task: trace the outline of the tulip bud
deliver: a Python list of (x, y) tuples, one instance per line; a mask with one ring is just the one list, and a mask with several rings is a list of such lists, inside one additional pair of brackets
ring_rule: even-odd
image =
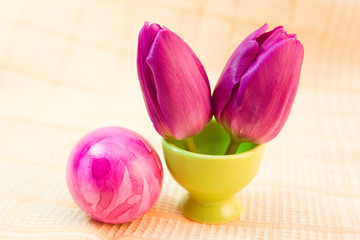
[(248, 36), (236, 49), (228, 61), (218, 81), (213, 94), (212, 101), (214, 114), (220, 125), (228, 131), (231, 135), (239, 140), (243, 140), (261, 143), (265, 143), (277, 136), (288, 118), (298, 87), (301, 68), (304, 52), (303, 46), (297, 39), (295, 34), (287, 34), (283, 27), (280, 26), (271, 31), (267, 32), (268, 25), (266, 24)]
[(211, 118), (212, 114), (211, 107), (211, 95), (209, 82), (205, 71), (200, 61), (188, 45), (177, 35), (165, 27), (146, 22), (141, 30), (139, 35), (137, 59), (137, 69), (144, 100), (145, 101), (148, 113), (158, 133), (165, 138), (176, 138), (178, 140), (191, 137), (200, 132)]

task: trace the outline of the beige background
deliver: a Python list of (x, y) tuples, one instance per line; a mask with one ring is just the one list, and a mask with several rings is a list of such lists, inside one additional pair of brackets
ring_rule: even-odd
[[(161, 0), (117, 0), (0, 0), (0, 239), (209, 239), (360, 239), (360, 22), (360, 2), (353, 0), (297, 0), (254, 1), (234, 0), (221, 1)], [(289, 33), (297, 33), (306, 50), (299, 91), (290, 118), (279, 136), (268, 144), (260, 171), (252, 183), (239, 194), (246, 205), (240, 219), (221, 225), (209, 225), (192, 222), (184, 218), (176, 206), (183, 191), (171, 177), (164, 164), (165, 176), (162, 194), (154, 208), (143, 217), (131, 223), (120, 225), (103, 224), (89, 219), (72, 201), (65, 184), (65, 166), (70, 149), (82, 135), (98, 127), (113, 125), (131, 128), (146, 137), (154, 146), (162, 157), (160, 139), (147, 115), (138, 82), (135, 64), (138, 32), (146, 20), (162, 24), (179, 34), (193, 49), (204, 64), (213, 88), (228, 57), (245, 36), (267, 22), (273, 27), (283, 24)]]

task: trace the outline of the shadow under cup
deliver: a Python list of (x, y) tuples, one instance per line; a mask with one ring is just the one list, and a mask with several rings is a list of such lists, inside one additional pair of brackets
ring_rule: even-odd
[(175, 180), (189, 192), (181, 198), (180, 205), (181, 211), (187, 217), (198, 222), (213, 223), (221, 223), (230, 221), (239, 217), (243, 208), (241, 200), (235, 194), (245, 187), (255, 176), (259, 168), (265, 146), (262, 144), (247, 143), (242, 143), (238, 149), (236, 154), (223, 155), (229, 143), (229, 135), (219, 126), (215, 120), (212, 120), (205, 128), (202, 132), (194, 137), (197, 153), (190, 152), (186, 150), (182, 141), (162, 139), (163, 151), (167, 167)]

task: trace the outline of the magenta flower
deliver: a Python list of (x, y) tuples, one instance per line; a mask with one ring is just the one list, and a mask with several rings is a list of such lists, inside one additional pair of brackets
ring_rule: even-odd
[(137, 64), (138, 74), (143, 95), (146, 105), (148, 113), (156, 129), (160, 135), (166, 138), (176, 138), (178, 140), (191, 137), (200, 132), (211, 118), (212, 114), (211, 107), (211, 95), (209, 82), (205, 71), (200, 61), (188, 45), (177, 35), (165, 27), (146, 22), (140, 32), (138, 45)]
[(297, 39), (295, 34), (287, 34), (282, 26), (276, 27), (273, 31), (266, 32), (268, 25), (266, 24), (248, 36), (236, 49), (228, 61), (222, 73), (214, 90), (212, 101), (214, 114), (218, 122), (234, 137), (239, 140), (256, 142), (257, 143), (265, 143), (277, 136), (287, 119), (290, 111), (297, 91), (304, 52), (303, 46)]

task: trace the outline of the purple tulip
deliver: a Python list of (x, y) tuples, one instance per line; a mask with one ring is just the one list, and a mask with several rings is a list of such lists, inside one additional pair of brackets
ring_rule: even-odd
[(214, 114), (218, 122), (234, 137), (239, 140), (243, 140), (261, 143), (265, 143), (277, 136), (287, 119), (290, 111), (297, 91), (304, 52), (302, 44), (300, 43), (295, 34), (287, 34), (282, 26), (276, 27), (273, 31), (266, 32), (268, 25), (266, 24), (248, 36), (236, 49), (228, 61), (222, 73), (214, 90), (212, 101)]
[(211, 107), (211, 95), (209, 82), (205, 71), (200, 61), (188, 45), (177, 35), (165, 27), (146, 22), (140, 32), (138, 45), (137, 64), (138, 74), (143, 95), (146, 105), (148, 113), (155, 127), (159, 134), (166, 138), (176, 138), (178, 140), (191, 137), (200, 132), (211, 118), (212, 114)]

